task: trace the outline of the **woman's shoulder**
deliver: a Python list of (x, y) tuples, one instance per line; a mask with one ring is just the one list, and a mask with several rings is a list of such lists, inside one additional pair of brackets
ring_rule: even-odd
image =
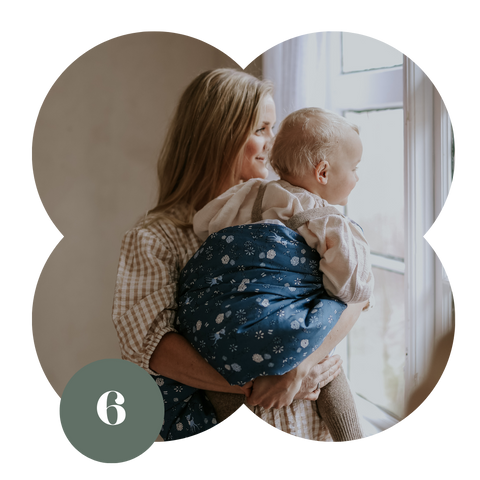
[(174, 221), (177, 220), (184, 224), (189, 224), (189, 216), (185, 209), (181, 207), (172, 207), (163, 214), (154, 216), (146, 215), (142, 218), (130, 229), (124, 235), (124, 243), (128, 240), (146, 248), (154, 248), (157, 244), (170, 250), (188, 249), (187, 250), (197, 249), (199, 245), (199, 240), (195, 235), (191, 225), (181, 226)]

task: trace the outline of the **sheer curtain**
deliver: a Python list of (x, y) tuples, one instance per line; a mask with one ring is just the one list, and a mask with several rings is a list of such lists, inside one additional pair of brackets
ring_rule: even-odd
[[(274, 100), (276, 105), (277, 129), (283, 119), (292, 112), (301, 108), (315, 106), (329, 109), (327, 92), (329, 87), (327, 73), (328, 65), (327, 44), (329, 35), (325, 32), (305, 35), (291, 39), (276, 46), (264, 53), (263, 60), (263, 70), (264, 78), (270, 80), (274, 83)], [(269, 180), (279, 178), (274, 172), (270, 170)]]

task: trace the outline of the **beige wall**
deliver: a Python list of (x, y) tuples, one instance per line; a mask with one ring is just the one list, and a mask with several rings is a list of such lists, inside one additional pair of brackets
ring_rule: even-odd
[[(118, 257), (122, 235), (146, 210), (154, 205), (156, 196), (156, 161), (165, 131), (180, 94), (196, 74), (211, 68), (237, 65), (213, 47), (191, 38), (174, 34), (152, 32), (123, 36), (100, 45), (80, 57), (58, 79), (46, 97), (38, 118), (33, 143), (33, 161), (36, 183), (43, 203), (50, 217), (64, 237), (45, 265), (37, 287), (33, 309), (33, 333), (38, 356), (47, 378), (59, 395), (76, 370), (95, 360), (120, 357), (116, 335), (111, 319), (112, 301)], [(255, 74), (261, 72), (261, 61), (246, 69)]]

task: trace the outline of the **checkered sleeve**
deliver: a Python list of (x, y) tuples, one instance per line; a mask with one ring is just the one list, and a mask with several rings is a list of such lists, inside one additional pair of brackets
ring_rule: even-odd
[(170, 248), (172, 243), (159, 235), (159, 230), (137, 227), (126, 233), (123, 239), (117, 275), (113, 308), (113, 321), (119, 341), (122, 358), (130, 361), (140, 366), (150, 373), (155, 374), (149, 367), (150, 357), (163, 336), (167, 333), (175, 331), (173, 324), (177, 307), (176, 300), (177, 281), (179, 272), (176, 252)]

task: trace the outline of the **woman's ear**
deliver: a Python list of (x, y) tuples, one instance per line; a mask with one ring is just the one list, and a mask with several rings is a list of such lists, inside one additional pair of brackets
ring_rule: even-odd
[(330, 167), (328, 161), (322, 160), (315, 168), (315, 178), (318, 183), (322, 185), (326, 185), (328, 181), (329, 171)]

